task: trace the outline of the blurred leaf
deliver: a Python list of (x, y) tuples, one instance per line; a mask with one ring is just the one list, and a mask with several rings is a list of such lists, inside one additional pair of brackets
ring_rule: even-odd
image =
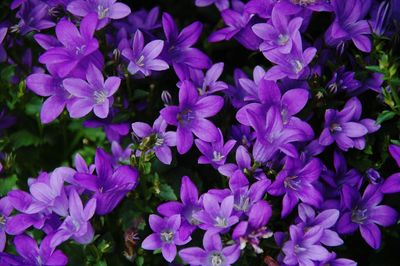
[(12, 175), (12, 176), (0, 179), (0, 196), (4, 196), (11, 190), (16, 187), (16, 183), (18, 179), (16, 175)]
[(166, 184), (161, 184), (160, 187), (160, 191), (159, 195), (160, 199), (167, 201), (170, 201), (177, 200), (177, 197), (174, 192), (171, 186), (170, 186)]
[(384, 110), (386, 111), (384, 111), (380, 114), (378, 116), (376, 122), (377, 124), (381, 124), (385, 121), (389, 120), (395, 117), (396, 115), (396, 113), (392, 111)]
[(26, 130), (22, 130), (15, 133), (10, 136), (10, 144), (11, 142), (13, 148), (16, 149), (23, 147), (32, 146), (37, 146), (41, 143), (41, 139), (30, 132)]

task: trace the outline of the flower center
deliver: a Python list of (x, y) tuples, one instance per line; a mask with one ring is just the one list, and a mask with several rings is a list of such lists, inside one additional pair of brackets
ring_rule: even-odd
[(367, 221), (368, 217), (367, 209), (363, 209), (355, 208), (357, 209), (353, 209), (351, 219), (354, 222), (359, 224), (363, 224), (366, 219)]
[(144, 55), (141, 55), (136, 62), (136, 65), (140, 66), (138, 67), (143, 67), (144, 65)]
[(217, 151), (213, 151), (213, 157), (212, 161), (214, 162), (218, 162), (222, 160), (224, 157), (225, 159), (225, 156), (221, 154), (221, 153)]
[(227, 219), (222, 217), (217, 216), (215, 219), (215, 226), (222, 228), (223, 228), (227, 227), (228, 223)]
[(161, 134), (156, 134), (155, 145), (156, 146), (160, 146), (164, 144), (164, 140), (163, 136), (159, 135)]
[(75, 54), (77, 55), (81, 55), (85, 53), (86, 49), (87, 46), (85, 44), (77, 47), (75, 47)]
[(234, 208), (238, 211), (243, 211), (243, 212), (247, 211), (249, 207), (250, 201), (249, 197), (246, 195), (240, 195), (238, 203), (234, 205)]
[(97, 12), (99, 20), (100, 19), (104, 19), (107, 15), (109, 11), (109, 8), (105, 8), (104, 6), (100, 5), (97, 8)]
[(341, 132), (342, 130), (342, 126), (341, 128), (340, 124), (336, 123), (332, 123), (330, 126), (330, 130), (332, 133), (337, 132)]
[(281, 46), (285, 45), (285, 43), (286, 45), (289, 39), (289, 36), (286, 34), (279, 34), (278, 36), (277, 43)]
[(289, 176), (285, 178), (284, 185), (287, 188), (289, 188), (293, 190), (298, 190), (301, 186), (301, 179), (298, 178), (298, 176)]
[(221, 266), (223, 264), (224, 260), (222, 254), (218, 253), (213, 253), (211, 256), (211, 265), (214, 266)]
[(178, 113), (177, 117), (177, 121), (181, 123), (186, 124), (194, 120), (195, 116), (193, 111), (187, 108), (182, 111)]
[(297, 244), (296, 246), (295, 244), (294, 251), (296, 254), (306, 251), (306, 248), (302, 247), (301, 246)]
[(301, 61), (299, 60), (292, 60), (291, 63), (293, 71), (297, 74), (301, 72), (303, 68), (303, 65)]
[(165, 243), (171, 243), (174, 237), (174, 232), (168, 230), (168, 231), (163, 232), (160, 234), (161, 240)]
[(307, 6), (315, 3), (317, 1), (315, 0), (291, 0), (292, 3), (300, 6)]
[(94, 94), (94, 99), (96, 103), (96, 104), (100, 104), (104, 103), (107, 98), (107, 95), (105, 91), (101, 90), (99, 91), (95, 91)]

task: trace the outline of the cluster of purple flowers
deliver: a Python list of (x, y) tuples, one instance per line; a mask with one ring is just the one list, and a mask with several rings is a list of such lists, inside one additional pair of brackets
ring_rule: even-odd
[[(78, 153), (75, 158), (75, 169), (67, 167), (59, 167), (50, 173), (41, 172), (37, 178), (28, 179), (29, 193), (21, 190), (11, 190), (7, 196), (0, 199), (0, 250), (3, 251), (6, 243), (6, 235), (15, 236), (14, 243), (20, 256), (0, 252), (0, 265), (66, 265), (68, 260), (62, 252), (56, 249), (60, 244), (70, 239), (81, 244), (87, 244), (92, 242), (95, 233), (90, 221), (95, 213), (99, 215), (105, 215), (111, 212), (125, 196), (129, 192), (136, 187), (138, 180), (138, 171), (127, 165), (113, 165), (111, 156), (101, 149), (97, 149), (95, 160), (95, 164), (88, 166), (82, 157)], [(31, 228), (42, 231), (46, 234), (38, 249), (36, 241), (27, 235)]]
[[(8, 30), (24, 34), (35, 32), (34, 39), (45, 50), (38, 59), (44, 68), (37, 67), (26, 79), (27, 87), (36, 94), (45, 97), (40, 116), (42, 124), (53, 122), (66, 108), (71, 118), (83, 118), (93, 111), (96, 119), (84, 121), (87, 127), (103, 127), (112, 146), (112, 157), (100, 148), (96, 151), (95, 164), (88, 166), (78, 154), (73, 168), (61, 167), (28, 180), (29, 192), (14, 190), (0, 200), (0, 251), (4, 250), (7, 235), (16, 235), (14, 242), (19, 256), (0, 252), (0, 263), (15, 265), (28, 264), (65, 265), (68, 258), (56, 247), (70, 239), (82, 244), (90, 243), (95, 235), (91, 222), (94, 216), (109, 214), (138, 183), (138, 170), (123, 164), (132, 157), (153, 154), (164, 164), (172, 164), (174, 146), (180, 155), (188, 153), (195, 146), (199, 152), (198, 164), (209, 164), (228, 180), (229, 188), (211, 189), (201, 195), (191, 179), (185, 175), (181, 181), (180, 200), (160, 204), (157, 209), (160, 215), (150, 214), (149, 225), (153, 232), (141, 244), (145, 250), (161, 250), (164, 259), (171, 263), (178, 254), (185, 264), (196, 265), (228, 266), (237, 262), (245, 247), (249, 246), (258, 254), (263, 252), (262, 239), (273, 237), (281, 251), (277, 259), (280, 265), (357, 265), (354, 261), (337, 257), (329, 248), (342, 245), (344, 236), (358, 231), (369, 246), (378, 250), (381, 242), (380, 226), (390, 226), (398, 222), (398, 213), (392, 208), (381, 203), (385, 194), (400, 192), (400, 173), (396, 173), (382, 181), (378, 172), (372, 168), (364, 174), (347, 166), (345, 155), (349, 149), (365, 150), (368, 135), (381, 129), (372, 118), (365, 118), (359, 96), (367, 90), (379, 90), (383, 79), (379, 74), (364, 83), (356, 79), (355, 73), (340, 65), (325, 83), (327, 94), (344, 95), (344, 101), (334, 108), (326, 107), (319, 127), (312, 127), (309, 122), (319, 115), (305, 107), (323, 94), (312, 90), (309, 79), (327, 75), (326, 55), (342, 55), (346, 49), (356, 49), (360, 54), (372, 51), (371, 25), (384, 33), (382, 18), (372, 12), (373, 1), (358, 0), (306, 1), (282, 0), (251, 0), (246, 3), (238, 0), (196, 0), (195, 4), (200, 7), (216, 4), (225, 25), (207, 37), (210, 43), (234, 39), (249, 50), (260, 52), (271, 65), (266, 69), (255, 65), (251, 79), (240, 68), (234, 71), (234, 85), (220, 80), (224, 67), (224, 62), (214, 62), (196, 46), (203, 29), (201, 22), (194, 22), (180, 30), (169, 13), (159, 14), (158, 8), (132, 12), (128, 6), (114, 0), (78, 0), (66, 1), (14, 0), (12, 6), (17, 10), (18, 25), (0, 28), (0, 45), (6, 39)], [(175, 71), (177, 78), (178, 98), (176, 104), (165, 94), (165, 105), (152, 126), (138, 120), (131, 125), (133, 136), (144, 148), (134, 151), (121, 147), (121, 137), (129, 133), (129, 123), (112, 123), (117, 108), (112, 106), (123, 82), (159, 75), (160, 71)], [(313, 15), (323, 11), (333, 19), (323, 35), (313, 39), (305, 36)], [(214, 119), (223, 108), (233, 108), (237, 122), (226, 136)], [(195, 231), (203, 231), (203, 247), (187, 247)], [(113, 51), (105, 56), (100, 50), (104, 44), (99, 36), (107, 27), (114, 29), (104, 36)], [(32, 228), (43, 231), (46, 235), (38, 248), (36, 241), (26, 234)], [(274, 219), (286, 219), (290, 225), (286, 231), (274, 230)], [(400, 166), (400, 146), (390, 145), (390, 153)], [(74, 16), (58, 18), (46, 10), (60, 9)], [(54, 27), (55, 34), (35, 33)], [(0, 60), (7, 57), (6, 51), (0, 47)], [(110, 65), (115, 68), (109, 77), (105, 71)], [(271, 204), (276, 198), (280, 204)], [(333, 168), (326, 159), (333, 161)], [(235, 154), (235, 161), (229, 160)]]

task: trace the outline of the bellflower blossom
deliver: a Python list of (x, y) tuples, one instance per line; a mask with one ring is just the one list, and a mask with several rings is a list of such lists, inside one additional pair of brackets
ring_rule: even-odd
[(211, 62), (207, 55), (196, 48), (191, 47), (196, 43), (199, 38), (202, 31), (202, 24), (199, 22), (195, 22), (189, 25), (179, 32), (177, 26), (169, 13), (164, 13), (162, 17), (162, 24), (166, 38), (165, 47), (165, 52), (164, 56), (169, 64), (172, 64), (178, 76), (182, 79), (186, 76), (187, 68), (205, 69), (211, 66)]
[(72, 72), (81, 72), (85, 73), (85, 67), (92, 63), (93, 63), (98, 67), (103, 63), (90, 56), (98, 50), (99, 44), (94, 35), (97, 23), (97, 18), (95, 14), (88, 14), (81, 22), (79, 32), (75, 25), (71, 22), (66, 20), (61, 20), (56, 27), (56, 33), (57, 39), (61, 42), (63, 46), (50, 48), (43, 54), (39, 58), (39, 62), (46, 65), (53, 73), (57, 73), (59, 77), (63, 78)]
[(271, 18), (270, 23), (264, 23), (256, 24), (251, 28), (257, 36), (263, 39), (263, 43), (261, 43), (259, 48), (262, 52), (271, 50), (275, 49), (283, 54), (287, 54), (291, 52), (294, 43), (300, 44), (302, 40), (299, 30), (302, 24), (303, 19), (301, 17), (297, 17), (290, 20), (288, 17), (275, 9), (273, 9)]
[(295, 225), (291, 225), (289, 229), (290, 233), (290, 240), (285, 243), (282, 249), (285, 255), (283, 262), (287, 265), (300, 265), (298, 266), (314, 265), (313, 261), (321, 261), (325, 260), (330, 257), (330, 253), (322, 246), (318, 243), (323, 233), (323, 229), (319, 226), (315, 226), (306, 231), (305, 231), (300, 227)]
[(370, 27), (367, 21), (363, 19), (363, 0), (333, 0), (332, 5), (336, 16), (334, 21), (325, 34), (325, 40), (328, 45), (335, 46), (343, 45), (344, 42), (351, 40), (359, 50), (367, 53), (371, 51), (371, 42), (367, 35), (371, 33)]
[(13, 210), (13, 209), (12, 205), (11, 205), (8, 197), (4, 197), (0, 199), (0, 253), (4, 250), (6, 242), (6, 231), (8, 220), (8, 218)]
[(239, 258), (240, 254), (240, 250), (239, 245), (234, 245), (223, 247), (221, 238), (219, 234), (210, 233), (206, 233), (203, 238), (203, 242), (204, 250), (198, 247), (194, 247), (182, 249), (179, 253), (179, 255), (183, 260), (183, 261), (192, 265), (220, 265), (229, 266), (234, 264)]
[(275, 180), (268, 188), (268, 193), (275, 196), (284, 195), (282, 203), (283, 206), (281, 216), (284, 217), (290, 213), (300, 200), (317, 208), (321, 205), (323, 198), (320, 191), (317, 188), (316, 184), (321, 172), (321, 164), (319, 159), (315, 158), (304, 164), (299, 160), (287, 158), (284, 169), (280, 171)]
[(335, 72), (332, 78), (328, 83), (327, 86), (328, 90), (332, 93), (343, 92), (349, 93), (349, 94), (357, 92), (357, 89), (361, 87), (362, 83), (354, 78), (355, 73), (350, 71), (345, 71), (345, 67), (343, 66), (342, 66)]
[(190, 74), (190, 79), (194, 84), (199, 91), (200, 95), (212, 94), (218, 91), (227, 90), (228, 86), (224, 81), (218, 81), (222, 73), (224, 67), (224, 63), (216, 63), (209, 68), (204, 75), (202, 71), (198, 69), (191, 69)]
[(165, 164), (170, 164), (172, 160), (172, 155), (170, 147), (176, 146), (176, 133), (170, 131), (166, 132), (167, 124), (165, 120), (160, 116), (154, 121), (153, 127), (150, 127), (147, 123), (137, 122), (133, 123), (132, 126), (133, 133), (137, 136), (141, 138), (149, 138), (152, 149), (155, 153), (158, 159)]
[(129, 166), (119, 166), (114, 172), (112, 168), (112, 161), (109, 155), (99, 148), (96, 152), (95, 160), (96, 170), (96, 175), (84, 173), (77, 173), (74, 177), (76, 182), (89, 191), (94, 192), (93, 198), (97, 199), (97, 204), (96, 213), (102, 215), (106, 214), (112, 211), (129, 191), (133, 189), (137, 184), (138, 172)]
[(192, 132), (201, 140), (210, 142), (218, 140), (219, 133), (214, 124), (205, 118), (211, 117), (220, 111), (224, 103), (223, 98), (219, 96), (210, 96), (200, 97), (197, 91), (192, 83), (188, 81), (183, 81), (179, 91), (179, 106), (168, 106), (161, 110), (161, 115), (167, 123), (172, 125), (177, 126), (176, 139), (177, 150), (181, 154), (186, 153), (191, 147), (193, 143), (193, 137)]
[(376, 131), (380, 127), (371, 119), (365, 119), (360, 121), (361, 111), (362, 113), (362, 107), (360, 102), (357, 98), (353, 97), (345, 104), (344, 108), (340, 111), (329, 109), (325, 112), (325, 127), (319, 138), (319, 143), (322, 145), (327, 146), (335, 142), (341, 150), (346, 151), (350, 148), (364, 149), (365, 145), (365, 139), (364, 137), (367, 133)]
[(230, 227), (237, 223), (240, 219), (235, 215), (233, 214), (234, 206), (234, 196), (228, 196), (222, 200), (221, 204), (217, 203), (217, 198), (211, 194), (205, 194), (203, 197), (203, 204), (204, 210), (195, 213), (193, 217), (199, 221), (199, 227), (205, 230), (216, 233), (222, 232), (223, 233), (228, 231)]
[(115, 0), (73, 0), (68, 4), (67, 9), (71, 13), (76, 16), (84, 17), (91, 13), (96, 13), (99, 21), (98, 22), (97, 29), (101, 29), (107, 25), (110, 19), (121, 19), (129, 15), (131, 12), (130, 8), (126, 5)]
[(17, 25), (13, 26), (10, 31), (16, 31), (23, 35), (25, 35), (32, 31), (38, 31), (49, 28), (54, 27), (55, 23), (51, 21), (48, 15), (48, 5), (43, 2), (35, 3), (25, 2), (17, 13), (16, 17), (20, 19)]
[(74, 188), (71, 188), (69, 195), (69, 215), (65, 219), (57, 231), (53, 235), (50, 244), (51, 247), (55, 247), (67, 240), (71, 238), (77, 242), (82, 244), (86, 244), (90, 243), (93, 239), (94, 235), (94, 230), (91, 224), (90, 225), (90, 220), (94, 214), (96, 209), (96, 199), (92, 198), (86, 204), (84, 209), (81, 199), (78, 194)]
[(216, 7), (221, 11), (226, 9), (229, 8), (229, 0), (195, 0), (195, 2), (196, 6), (201, 7), (209, 6), (210, 5), (215, 4)]
[(359, 191), (352, 187), (344, 186), (342, 190), (342, 201), (345, 209), (337, 224), (337, 231), (342, 234), (347, 234), (352, 233), (358, 229), (359, 229), (362, 237), (372, 248), (377, 249), (381, 246), (381, 233), (377, 225), (388, 226), (395, 224), (398, 218), (398, 213), (390, 207), (385, 205), (377, 205), (383, 200), (383, 194), (380, 190), (379, 186), (371, 184), (367, 186), (362, 197), (360, 196)]
[(217, 140), (210, 143), (199, 139), (194, 140), (197, 147), (202, 154), (199, 158), (198, 161), (199, 164), (210, 164), (216, 169), (220, 166), (224, 164), (230, 151), (231, 151), (237, 142), (234, 140), (228, 140), (225, 144), (222, 133), (219, 129), (219, 136)]
[(152, 250), (161, 249), (163, 256), (168, 262), (172, 262), (176, 256), (177, 252), (176, 245), (184, 245), (191, 241), (191, 238), (188, 236), (182, 238), (179, 230), (181, 226), (181, 219), (180, 215), (175, 215), (166, 218), (162, 218), (156, 215), (152, 214), (149, 218), (149, 222), (150, 226), (154, 233), (148, 236), (142, 243), (142, 249)]
[(90, 65), (86, 73), (86, 81), (78, 78), (68, 78), (63, 81), (64, 88), (72, 95), (76, 97), (76, 98), (70, 107), (70, 116), (73, 118), (80, 118), (88, 114), (92, 109), (98, 118), (105, 118), (108, 116), (110, 107), (113, 103), (113, 99), (112, 95), (117, 91), (122, 80), (116, 76), (108, 77), (105, 81), (103, 75), (99, 69), (93, 65)]
[(122, 55), (129, 60), (128, 71), (133, 75), (139, 72), (145, 76), (149, 76), (152, 70), (157, 71), (165, 70), (169, 68), (168, 64), (162, 60), (157, 58), (162, 51), (164, 44), (163, 40), (154, 40), (150, 42), (144, 46), (144, 38), (142, 33), (139, 29), (134, 35), (132, 49), (127, 48), (122, 51)]
[(157, 211), (161, 214), (165, 216), (170, 217), (176, 214), (180, 214), (182, 218), (182, 225), (180, 230), (182, 235), (189, 235), (196, 229), (199, 222), (194, 216), (194, 214), (201, 210), (202, 206), (199, 197), (199, 193), (195, 185), (188, 176), (183, 176), (181, 181), (180, 196), (181, 202), (176, 201), (172, 201), (162, 204), (158, 206)]
[(36, 240), (29, 236), (25, 235), (19, 235), (14, 238), (14, 243), (16, 250), (20, 256), (17, 256), (5, 253), (0, 253), (0, 265), (55, 265), (62, 266), (67, 265), (68, 259), (65, 254), (58, 250), (54, 250), (50, 245), (51, 236), (46, 236), (42, 241), (39, 248), (37, 245)]

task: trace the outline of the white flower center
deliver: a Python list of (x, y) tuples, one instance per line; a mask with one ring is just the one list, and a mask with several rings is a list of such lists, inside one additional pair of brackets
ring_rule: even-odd
[(105, 8), (104, 6), (100, 5), (97, 7), (97, 11), (98, 17), (99, 19), (103, 19), (108, 15), (109, 9), (110, 8)]
[(161, 239), (164, 243), (171, 243), (171, 241), (172, 241), (174, 237), (174, 233), (171, 231), (165, 231), (166, 232), (162, 232), (160, 235)]
[(301, 61), (297, 60), (292, 60), (291, 64), (292, 66), (293, 71), (297, 74), (302, 71), (303, 67), (304, 67)]
[(218, 266), (222, 265), (224, 260), (223, 259), (222, 255), (219, 253), (215, 253), (213, 254), (212, 254), (211, 258), (211, 262), (212, 266)]
[(96, 103), (96, 104), (100, 104), (104, 103), (107, 98), (107, 95), (105, 91), (103, 90), (99, 90), (101, 91), (95, 91), (94, 94), (94, 99)]

